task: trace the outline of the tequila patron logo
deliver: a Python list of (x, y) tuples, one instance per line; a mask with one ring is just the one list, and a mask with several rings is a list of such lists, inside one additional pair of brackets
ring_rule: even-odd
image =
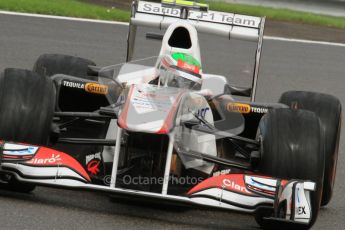
[(99, 84), (97, 83), (86, 83), (85, 86), (85, 91), (91, 93), (97, 94), (101, 94), (104, 95), (108, 93), (108, 86)]

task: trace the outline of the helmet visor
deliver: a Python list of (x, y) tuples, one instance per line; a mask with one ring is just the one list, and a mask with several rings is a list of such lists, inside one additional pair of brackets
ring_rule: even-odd
[(199, 75), (185, 71), (180, 69), (176, 66), (172, 66), (168, 67), (161, 65), (159, 69), (160, 80), (160, 84), (164, 86), (172, 87), (189, 89), (194, 90), (200, 90), (201, 88), (201, 79), (200, 75)]

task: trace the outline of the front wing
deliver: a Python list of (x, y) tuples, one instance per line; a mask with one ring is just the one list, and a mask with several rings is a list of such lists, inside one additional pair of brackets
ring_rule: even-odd
[[(2, 148), (0, 173), (7, 173), (16, 177), (19, 181), (47, 186), (61, 187), (73, 189), (81, 189), (121, 194), (128, 196), (135, 196), (162, 199), (174, 202), (176, 201), (193, 205), (197, 205), (224, 209), (249, 213), (254, 213), (262, 207), (268, 207), (272, 209), (273, 215), (267, 219), (273, 221), (291, 222), (299, 224), (308, 224), (312, 217), (312, 208), (310, 204), (310, 192), (315, 191), (315, 183), (311, 182), (294, 180), (283, 180), (259, 175), (249, 174), (226, 174), (214, 176), (202, 181), (191, 189), (188, 193), (181, 196), (171, 195), (166, 192), (158, 193), (126, 189), (116, 187), (116, 183), (112, 183), (113, 178), (105, 178), (105, 185), (93, 185), (87, 172), (78, 161), (66, 153), (44, 147), (32, 146), (22, 144), (6, 143), (2, 143)], [(284, 218), (281, 218), (281, 213), (285, 213)]]

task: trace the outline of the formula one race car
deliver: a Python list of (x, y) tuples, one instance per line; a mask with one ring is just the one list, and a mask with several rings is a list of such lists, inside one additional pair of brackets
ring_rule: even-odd
[[(162, 4), (134, 0), (128, 36), (127, 61), (117, 72), (118, 65), (99, 68), (91, 60), (59, 54), (46, 54), (39, 57), (32, 71), (17, 69), (4, 69), (0, 79), (0, 121), (1, 161), (0, 168), (1, 188), (21, 192), (31, 192), (37, 185), (98, 191), (121, 195), (158, 199), (174, 202), (252, 213), (260, 226), (264, 228), (291, 226), (303, 229), (309, 229), (316, 220), (320, 206), (327, 205), (332, 197), (336, 169), (341, 123), (341, 105), (338, 99), (329, 95), (311, 92), (291, 91), (283, 93), (278, 103), (258, 103), (255, 99), (264, 29), (265, 18), (210, 11), (207, 5), (193, 2), (164, 0)], [(203, 73), (197, 32), (203, 32), (234, 39), (256, 42), (257, 46), (252, 83), (251, 87), (238, 87), (223, 76)], [(165, 31), (164, 36), (151, 33), (146, 37), (161, 40), (161, 49), (152, 66), (146, 66), (132, 60), (137, 26), (153, 27)], [(251, 100), (237, 100), (241, 97)]]

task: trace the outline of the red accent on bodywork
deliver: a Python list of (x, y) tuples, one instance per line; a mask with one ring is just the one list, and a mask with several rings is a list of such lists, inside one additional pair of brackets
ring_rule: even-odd
[(89, 172), (94, 175), (97, 175), (99, 172), (100, 171), (99, 166), (101, 162), (99, 161), (101, 160), (96, 160), (98, 159), (94, 160), (93, 160), (88, 163), (87, 168), (88, 172)]
[(281, 180), (281, 186), (283, 186), (283, 187), (287, 185), (289, 181), (287, 180)]
[(44, 147), (40, 147), (40, 148), (34, 157), (29, 161), (28, 161), (24, 163), (28, 165), (41, 166), (65, 166), (70, 168), (74, 170), (78, 173), (88, 181), (92, 181), (91, 180), (89, 176), (85, 170), (77, 160), (65, 153)]
[(30, 155), (24, 156), (20, 156), (8, 155), (4, 154), (3, 157), (3, 159), (30, 159), (34, 156)]
[(134, 89), (134, 85), (131, 85), (129, 91), (128, 96), (125, 103), (124, 107), (121, 113), (119, 118), (118, 119), (118, 124), (120, 128), (126, 129), (128, 128), (127, 121), (128, 112), (131, 99)]
[(212, 188), (227, 189), (225, 190), (233, 191), (237, 193), (241, 193), (247, 195), (254, 195), (254, 194), (246, 189), (246, 187), (244, 179), (244, 174), (227, 174), (225, 175), (221, 175), (212, 177), (205, 180), (200, 183), (191, 189), (188, 193), (188, 195), (191, 195), (200, 191)]
[(181, 98), (183, 94), (183, 92), (179, 94), (176, 99), (169, 112), (169, 113), (165, 119), (163, 124), (161, 128), (157, 133), (158, 134), (167, 134), (169, 133), (171, 128), (173, 124), (174, 116), (176, 112)]
[(265, 190), (251, 186), (252, 185), (247, 185), (249, 189), (259, 192), (268, 194), (269, 195), (273, 196), (277, 193), (275, 191), (271, 191)]

